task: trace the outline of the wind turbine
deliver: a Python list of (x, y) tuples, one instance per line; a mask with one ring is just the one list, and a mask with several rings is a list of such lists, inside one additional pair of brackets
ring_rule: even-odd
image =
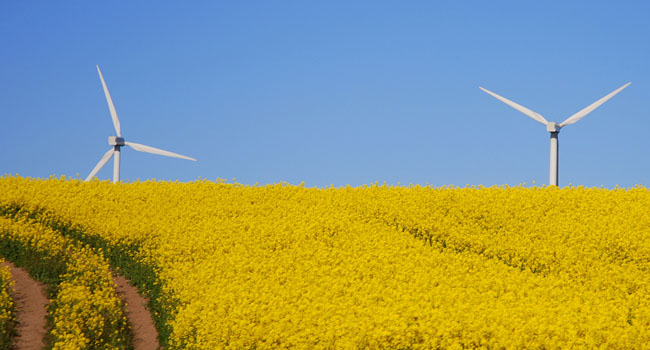
[(196, 161), (196, 159), (171, 152), (148, 146), (132, 142), (125, 141), (121, 134), (120, 123), (112, 100), (100, 69), (97, 64), (97, 70), (99, 74), (112, 119), (117, 136), (109, 136), (108, 143), (112, 146), (104, 155), (93, 169), (85, 180), (88, 181), (93, 178), (106, 163), (114, 156), (113, 183), (119, 182), (120, 172), (120, 162), (121, 146), (128, 146), (138, 151), (172, 157)]
[(559, 154), (558, 135), (561, 128), (567, 125), (574, 124), (632, 83), (629, 82), (622, 86), (573, 115), (569, 117), (561, 123), (551, 122), (547, 121), (543, 116), (529, 109), (488, 90), (479, 86), (480, 89), (515, 109), (521, 112), (536, 121), (546, 126), (546, 130), (551, 133), (550, 144), (550, 158), (549, 185), (557, 186), (559, 174)]

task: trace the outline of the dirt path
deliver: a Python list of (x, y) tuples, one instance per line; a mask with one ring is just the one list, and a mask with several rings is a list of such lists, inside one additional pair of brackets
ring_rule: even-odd
[[(42, 350), (45, 345), (43, 340), (47, 332), (46, 314), (47, 316), (46, 306), (49, 301), (46, 296), (44, 285), (32, 279), (24, 269), (17, 267), (9, 261), (5, 261), (4, 265), (8, 266), (15, 284), (15, 290), (14, 301), (16, 305), (16, 312), (17, 324), (16, 328), (17, 334), (13, 341), (13, 350)], [(133, 287), (123, 276), (116, 276), (114, 279), (117, 291), (125, 305), (127, 319), (132, 329), (134, 350), (154, 350), (159, 349), (158, 334), (149, 311), (146, 307), (147, 300), (138, 294), (137, 288)]]
[(121, 276), (114, 276), (113, 279), (117, 286), (116, 290), (125, 304), (126, 314), (128, 320), (132, 328), (133, 336), (133, 344), (135, 350), (155, 350), (159, 348), (159, 343), (157, 338), (158, 334), (149, 310), (146, 308), (147, 300), (139, 294), (137, 288), (131, 285), (125, 277)]
[(9, 266), (12, 277), (15, 282), (15, 291), (14, 300), (16, 307), (17, 328), (16, 326), (17, 335), (13, 341), (13, 349), (18, 350), (40, 350), (44, 348), (44, 343), (43, 339), (47, 332), (46, 323), (46, 306), (49, 301), (46, 296), (44, 285), (32, 279), (24, 269), (16, 267), (13, 263), (6, 261), (4, 265)]

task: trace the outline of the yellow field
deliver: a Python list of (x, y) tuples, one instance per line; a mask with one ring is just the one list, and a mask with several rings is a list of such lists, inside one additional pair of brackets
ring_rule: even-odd
[[(77, 245), (75, 241), (46, 226), (20, 218), (10, 219), (0, 216), (0, 242), (3, 246), (1, 250), (30, 268), (31, 272), (41, 276), (46, 275), (52, 280), (56, 280), (56, 288), (48, 306), (48, 311), (51, 323), (51, 329), (49, 333), (49, 342), (53, 350), (110, 349), (127, 348), (130, 343), (126, 320), (121, 303), (116, 293), (107, 261), (90, 247)], [(8, 249), (6, 245), (12, 245), (14, 249)]]
[(12, 336), (14, 332), (15, 314), (15, 307), (13, 297), (14, 282), (12, 279), (9, 267), (2, 265), (5, 260), (0, 257), (0, 349), (7, 349), (11, 347)]
[(650, 349), (650, 191), (642, 187), (623, 190), (572, 188), (446, 188), (377, 186), (317, 189), (282, 184), (256, 187), (201, 181), (190, 183), (147, 182), (124, 184), (57, 179), (39, 180), (3, 176), (0, 180), (0, 213), (9, 218), (27, 217), (84, 244), (104, 249), (112, 264), (140, 285), (142, 293), (151, 297), (162, 340), (170, 349), (269, 348), (408, 348), (563, 349), (567, 348)]

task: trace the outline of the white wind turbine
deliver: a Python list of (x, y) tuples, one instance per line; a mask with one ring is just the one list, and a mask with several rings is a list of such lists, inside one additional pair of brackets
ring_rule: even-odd
[(617, 89), (585, 108), (566, 119), (562, 123), (550, 122), (546, 120), (543, 116), (531, 110), (501, 96), (482, 87), (479, 88), (499, 100), (519, 111), (536, 121), (545, 125), (547, 131), (551, 133), (550, 146), (550, 158), (549, 185), (558, 185), (559, 169), (558, 160), (559, 162), (558, 149), (558, 135), (561, 128), (567, 125), (574, 124), (632, 83), (629, 82)]
[(117, 136), (109, 136), (108, 142), (112, 147), (104, 155), (93, 169), (85, 180), (88, 181), (93, 178), (106, 163), (114, 156), (113, 183), (119, 182), (120, 174), (120, 150), (122, 146), (129, 146), (137, 151), (191, 160), (196, 161), (196, 159), (171, 152), (140, 144), (131, 142), (125, 141), (121, 134), (120, 123), (112, 100), (102, 74), (98, 65), (97, 70), (99, 74), (109, 109)]

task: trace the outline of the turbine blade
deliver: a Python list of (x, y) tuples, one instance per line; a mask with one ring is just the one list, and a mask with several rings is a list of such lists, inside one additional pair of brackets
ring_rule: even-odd
[(113, 155), (114, 152), (114, 148), (112, 148), (108, 151), (104, 155), (93, 169), (86, 179), (83, 181), (90, 181), (99, 171), (110, 159)]
[(592, 104), (571, 116), (564, 121), (558, 125), (561, 127), (575, 123), (594, 110), (632, 83), (630, 81), (624, 85), (605, 96)]
[(120, 121), (119, 121), (113, 102), (106, 84), (100, 69), (97, 64), (97, 70), (99, 74), (105, 95), (108, 104), (114, 127), (118, 137), (121, 137)]
[(129, 146), (138, 151), (155, 154), (172, 157), (196, 161), (196, 159), (171, 152), (152, 147), (136, 143), (130, 142), (125, 142), (125, 145)]
[(512, 101), (501, 96), (482, 87), (479, 87), (480, 89), (506, 104), (519, 111), (536, 121), (545, 125), (549, 122), (541, 115), (531, 110)]

